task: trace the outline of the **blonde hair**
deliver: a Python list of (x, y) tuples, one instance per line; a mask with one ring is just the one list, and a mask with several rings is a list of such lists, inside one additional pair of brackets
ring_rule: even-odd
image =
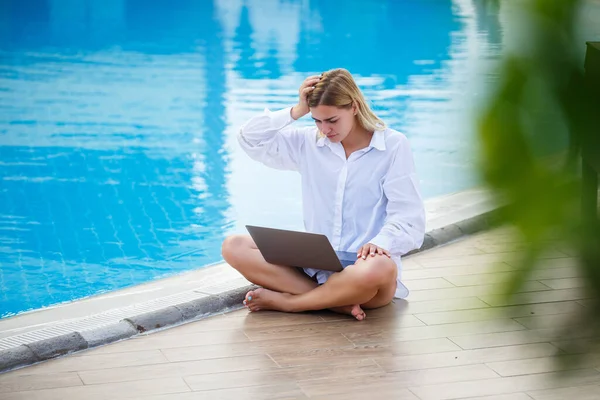
[(320, 105), (333, 106), (340, 108), (349, 109), (356, 103), (357, 109), (356, 118), (361, 126), (368, 131), (373, 131), (385, 129), (386, 125), (380, 118), (376, 116), (367, 103), (360, 89), (359, 89), (352, 76), (346, 69), (339, 68), (322, 73), (320, 82), (315, 85), (315, 89), (312, 90), (308, 96), (308, 106), (312, 108)]

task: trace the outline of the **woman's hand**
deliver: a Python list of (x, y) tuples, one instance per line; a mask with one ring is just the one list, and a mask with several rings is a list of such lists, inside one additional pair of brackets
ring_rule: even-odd
[(377, 255), (375, 254), (382, 255), (386, 255), (386, 256), (391, 258), (391, 256), (390, 252), (382, 248), (370, 243), (367, 243), (360, 248), (357, 253), (357, 258), (361, 258), (365, 260), (368, 255), (373, 256)]
[(299, 100), (297, 105), (292, 108), (291, 114), (292, 118), (296, 120), (309, 113), (309, 108), (308, 104), (307, 97), (314, 88), (315, 85), (320, 81), (321, 77), (317, 75), (306, 78), (300, 87), (299, 92)]

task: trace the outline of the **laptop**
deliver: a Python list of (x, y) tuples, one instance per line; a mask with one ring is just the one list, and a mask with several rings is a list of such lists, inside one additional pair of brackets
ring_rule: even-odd
[(356, 262), (357, 258), (356, 253), (340, 251), (335, 251), (325, 235), (319, 234), (246, 225), (247, 229), (262, 255), (268, 263), (273, 264), (338, 272), (343, 270), (343, 268)]

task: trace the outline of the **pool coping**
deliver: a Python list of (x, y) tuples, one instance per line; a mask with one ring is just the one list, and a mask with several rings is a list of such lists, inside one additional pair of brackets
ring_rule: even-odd
[[(242, 301), (246, 293), (257, 286), (247, 285), (247, 281), (236, 280), (237, 288), (212, 293), (207, 287), (195, 289), (193, 299), (178, 302), (179, 297), (173, 297), (172, 304), (147, 312), (131, 311), (132, 314), (113, 322), (88, 329), (73, 329), (66, 332), (58, 331), (50, 337), (16, 345), (0, 351), (0, 373), (25, 367), (68, 354), (112, 343), (139, 335), (171, 327), (242, 308)], [(424, 242), (420, 249), (410, 252), (405, 257), (454, 241), (464, 236), (491, 228), (497, 220), (499, 206), (492, 201), (487, 191), (482, 189), (472, 189), (432, 199), (425, 202), (428, 216), (427, 227)], [(206, 269), (208, 275), (218, 274), (220, 269), (231, 268), (222, 263)], [(31, 337), (35, 338), (35, 330), (31, 330)]]

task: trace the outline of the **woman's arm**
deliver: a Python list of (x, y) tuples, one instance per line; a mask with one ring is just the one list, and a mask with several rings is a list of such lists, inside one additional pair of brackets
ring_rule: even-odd
[(369, 243), (389, 251), (392, 255), (403, 255), (414, 249), (420, 248), (424, 241), (425, 229), (425, 209), (420, 193), (418, 179), (415, 172), (414, 163), (408, 140), (404, 137), (397, 150), (389, 171), (384, 180), (383, 189), (388, 202), (386, 210), (387, 213), (383, 228)]
[(261, 114), (252, 118), (241, 127), (238, 136), (238, 141), (246, 153), (253, 159), (273, 168), (288, 170), (299, 170), (302, 150), (308, 133), (315, 128), (297, 128), (289, 126), (294, 120), (291, 115), (291, 107), (273, 112), (267, 109)]
[(263, 113), (247, 121), (240, 130), (238, 137), (238, 141), (247, 154), (253, 159), (273, 168), (299, 171), (302, 151), (307, 135), (316, 128), (295, 128), (288, 126), (295, 120), (309, 113), (307, 98), (308, 94), (314, 89), (314, 85), (320, 80), (320, 76), (312, 76), (305, 79), (299, 89), (299, 103), (293, 107), (273, 112), (267, 109)]

